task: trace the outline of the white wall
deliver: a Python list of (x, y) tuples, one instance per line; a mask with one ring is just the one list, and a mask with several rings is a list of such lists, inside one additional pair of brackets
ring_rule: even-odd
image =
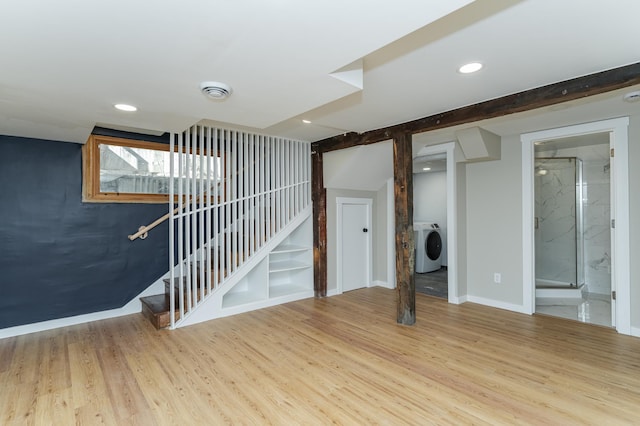
[(387, 197), (387, 183), (377, 191), (375, 202), (374, 221), (373, 221), (375, 229), (373, 244), (374, 248), (373, 267), (373, 281), (383, 282), (387, 283), (387, 263), (388, 240), (387, 233)]
[(356, 190), (377, 191), (384, 186), (387, 180), (393, 177), (393, 148), (392, 141), (384, 141), (373, 144), (333, 151), (323, 154), (324, 184), (326, 188), (347, 188)]
[(413, 218), (414, 222), (424, 222), (426, 221), (435, 222), (441, 227), (442, 247), (442, 265), (447, 266), (447, 206), (446, 177), (446, 171), (441, 172), (425, 173), (417, 173), (413, 175), (413, 191), (414, 213)]
[(466, 300), (468, 294), (467, 277), (468, 252), (467, 245), (467, 202), (466, 163), (456, 163), (456, 194), (457, 198), (456, 203), (456, 229), (457, 233), (456, 244), (457, 273), (458, 287), (458, 296), (461, 302)]
[[(467, 222), (467, 288), (469, 299), (507, 308), (516, 308), (522, 305), (523, 295), (522, 272), (522, 221), (521, 168), (521, 147), (519, 135), (502, 137), (501, 160), (466, 164)], [(494, 273), (501, 273), (501, 284), (494, 284)]]

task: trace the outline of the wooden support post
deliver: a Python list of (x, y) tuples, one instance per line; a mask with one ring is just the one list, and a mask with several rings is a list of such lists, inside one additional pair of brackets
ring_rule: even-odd
[(396, 264), (397, 298), (397, 323), (405, 325), (415, 325), (416, 317), (414, 266), (415, 258), (414, 249), (415, 245), (413, 227), (413, 201), (412, 138), (409, 132), (393, 134), (394, 191), (395, 205)]
[(327, 244), (326, 221), (326, 190), (323, 183), (323, 154), (317, 150), (312, 150), (312, 193), (313, 215), (314, 274), (314, 289), (315, 297), (326, 297), (327, 293)]

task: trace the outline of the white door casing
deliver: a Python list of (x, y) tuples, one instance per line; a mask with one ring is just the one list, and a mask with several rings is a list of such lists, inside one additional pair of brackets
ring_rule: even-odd
[[(617, 294), (616, 265), (616, 233), (612, 222), (610, 225), (610, 242), (611, 264), (611, 285), (610, 289), (612, 295)], [(610, 172), (611, 172), (609, 181), (610, 187), (610, 215), (609, 220), (612, 221), (616, 216), (616, 195), (615, 191), (616, 183), (614, 178), (616, 167), (615, 157), (610, 156)], [(612, 296), (610, 300), (611, 304), (611, 323), (614, 328), (617, 328), (617, 299)], [(609, 144), (610, 152), (614, 152), (615, 148), (615, 136), (613, 132), (609, 132)]]
[(372, 210), (373, 200), (366, 198), (351, 198), (339, 197), (336, 199), (337, 207), (337, 293), (341, 295), (342, 292), (370, 286), (372, 281)]

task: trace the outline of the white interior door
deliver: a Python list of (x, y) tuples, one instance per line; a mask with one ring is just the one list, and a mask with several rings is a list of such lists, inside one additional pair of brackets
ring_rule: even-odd
[(368, 199), (338, 199), (338, 245), (339, 249), (338, 256), (338, 291), (341, 292), (353, 290), (369, 286), (371, 282), (371, 237), (372, 233), (371, 222), (372, 200)]

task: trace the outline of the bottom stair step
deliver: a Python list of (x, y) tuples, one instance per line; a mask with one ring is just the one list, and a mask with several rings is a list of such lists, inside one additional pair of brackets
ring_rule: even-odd
[[(142, 304), (142, 314), (158, 329), (168, 328), (171, 324), (170, 302), (168, 295), (163, 294), (162, 294), (139, 298)], [(180, 316), (179, 310), (177, 308), (174, 312), (174, 319), (177, 320)]]

